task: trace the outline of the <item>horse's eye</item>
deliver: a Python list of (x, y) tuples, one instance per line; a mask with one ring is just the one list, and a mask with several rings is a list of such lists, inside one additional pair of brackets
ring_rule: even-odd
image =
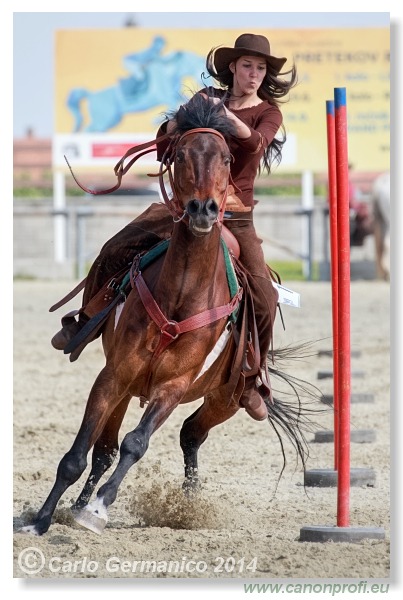
[(184, 153), (180, 151), (179, 151), (176, 156), (176, 162), (179, 163), (183, 163), (184, 161)]
[(228, 156), (224, 158), (224, 165), (227, 166), (231, 164), (231, 158), (232, 157)]

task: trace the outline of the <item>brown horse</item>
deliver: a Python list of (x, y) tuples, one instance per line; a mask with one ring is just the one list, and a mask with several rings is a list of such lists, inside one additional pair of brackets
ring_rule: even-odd
[[(225, 252), (220, 241), (221, 225), (229, 183), (231, 157), (225, 137), (230, 133), (230, 123), (220, 110), (203, 101), (198, 109), (202, 116), (177, 135), (171, 148), (171, 159), (174, 163), (173, 196), (170, 201), (174, 220), (173, 234), (166, 253), (155, 260), (141, 273), (138, 260), (134, 262), (131, 271), (132, 290), (125, 300), (111, 312), (101, 337), (107, 361), (91, 389), (81, 427), (71, 448), (60, 462), (55, 483), (47, 499), (32, 524), (22, 530), (39, 536), (48, 530), (54, 510), (63, 493), (81, 477), (87, 465), (87, 453), (93, 448), (91, 472), (73, 508), (73, 514), (79, 523), (100, 534), (107, 523), (107, 509), (116, 498), (119, 486), (128, 471), (146, 453), (151, 435), (161, 426), (178, 405), (204, 397), (204, 402), (183, 424), (180, 434), (180, 441), (185, 463), (185, 490), (196, 488), (198, 484), (197, 450), (206, 439), (211, 428), (228, 420), (240, 409), (235, 394), (237, 381), (232, 381), (234, 361), (237, 353), (236, 339), (243, 336), (240, 316), (244, 315), (245, 297), (240, 304), (242, 287), (233, 295), (228, 284), (228, 269)], [(120, 447), (120, 458), (114, 473), (99, 489), (96, 500), (88, 504), (95, 487), (118, 453), (118, 433), (132, 396), (142, 398), (145, 410), (137, 427), (125, 436)], [(300, 455), (304, 456), (299, 429), (298, 409), (288, 412), (280, 402), (269, 405), (269, 422), (276, 428), (277, 423), (289, 434)], [(236, 322), (230, 317), (237, 310)]]

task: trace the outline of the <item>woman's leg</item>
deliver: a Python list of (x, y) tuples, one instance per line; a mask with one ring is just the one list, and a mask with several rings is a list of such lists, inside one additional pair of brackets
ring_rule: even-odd
[(105, 243), (96, 259), (91, 267), (87, 276), (83, 297), (82, 308), (77, 321), (71, 319), (52, 339), (51, 344), (57, 349), (63, 350), (67, 344), (80, 330), (88, 320), (85, 311), (85, 307), (88, 303), (103, 286), (110, 279), (125, 266), (129, 267), (135, 256), (140, 253), (148, 250), (162, 240), (170, 237), (173, 225), (172, 216), (165, 205), (153, 203), (150, 207)]
[[(271, 345), (278, 298), (278, 293), (272, 283), (261, 246), (262, 242), (257, 236), (251, 216), (243, 214), (239, 219), (229, 220), (224, 223), (232, 231), (239, 243), (241, 252), (240, 261), (249, 273), (249, 284), (253, 298), (257, 329), (258, 329), (261, 360), (261, 366), (265, 373), (267, 356)], [(250, 415), (257, 420), (263, 420), (268, 414), (263, 400), (255, 387), (256, 376), (252, 376), (246, 380), (244, 393), (240, 401)]]

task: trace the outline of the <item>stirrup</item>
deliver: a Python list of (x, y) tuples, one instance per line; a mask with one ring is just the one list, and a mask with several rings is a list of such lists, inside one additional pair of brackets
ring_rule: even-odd
[(79, 332), (82, 327), (82, 324), (78, 322), (74, 317), (82, 311), (78, 310), (74, 310), (61, 318), (62, 329), (55, 334), (51, 340), (51, 344), (55, 349), (59, 350), (63, 350), (74, 336)]

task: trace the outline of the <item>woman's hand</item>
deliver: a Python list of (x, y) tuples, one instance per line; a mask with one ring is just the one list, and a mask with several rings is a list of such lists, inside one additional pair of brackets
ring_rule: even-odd
[[(208, 95), (203, 92), (199, 92), (200, 95), (207, 100), (208, 100), (214, 104), (219, 104), (221, 101), (221, 99), (217, 97), (212, 97), (206, 96)], [(223, 106), (224, 109), (227, 107)]]
[[(223, 108), (227, 117), (234, 123), (238, 137), (242, 139), (247, 139), (251, 136), (251, 132), (248, 126), (239, 119), (224, 105), (222, 105), (222, 109)], [(204, 98), (208, 100), (214, 104), (219, 104), (222, 100), (217, 97), (211, 97), (207, 96), (204, 92), (199, 92)]]

